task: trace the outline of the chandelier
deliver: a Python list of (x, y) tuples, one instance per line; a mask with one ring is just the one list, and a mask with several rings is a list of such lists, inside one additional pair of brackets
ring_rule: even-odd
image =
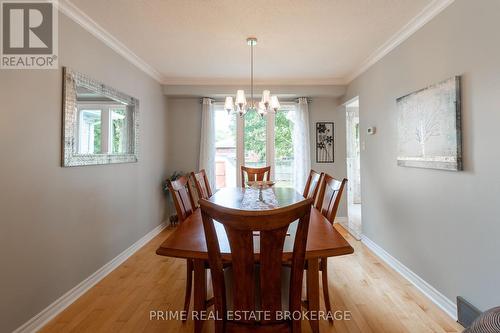
[(259, 101), (254, 101), (254, 77), (253, 70), (254, 66), (253, 62), (254, 50), (253, 52), (254, 47), (257, 43), (257, 38), (253, 37), (250, 37), (246, 40), (251, 50), (251, 74), (250, 97), (250, 104), (247, 103), (244, 90), (237, 90), (236, 97), (234, 101), (232, 95), (225, 98), (225, 109), (228, 113), (235, 112), (241, 116), (245, 115), (247, 111), (257, 111), (262, 117), (271, 111), (275, 112), (281, 107), (277, 96), (271, 96), (270, 91), (265, 89), (262, 93), (262, 99)]

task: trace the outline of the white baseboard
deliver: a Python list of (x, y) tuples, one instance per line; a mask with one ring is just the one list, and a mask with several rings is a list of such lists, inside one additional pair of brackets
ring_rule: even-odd
[(103, 266), (83, 281), (60, 297), (47, 307), (13, 332), (14, 333), (29, 333), (36, 332), (39, 330), (51, 320), (106, 276), (162, 231), (167, 225), (166, 221), (156, 227), (124, 251)]
[(334, 223), (338, 223), (342, 224), (343, 223), (348, 223), (348, 217), (335, 217)]
[(441, 293), (428, 283), (425, 281), (378, 245), (364, 235), (362, 235), (362, 243), (366, 245), (372, 252), (387, 264), (411, 283), (428, 298), (456, 321), (457, 319), (457, 308), (456, 304)]
[(339, 224), (357, 240), (361, 240), (361, 234), (350, 227), (349, 220), (349, 218), (347, 217), (336, 217), (334, 223), (338, 223)]

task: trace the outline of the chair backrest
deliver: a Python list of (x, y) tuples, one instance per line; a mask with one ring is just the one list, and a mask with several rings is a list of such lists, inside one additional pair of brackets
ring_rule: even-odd
[[(220, 222), (225, 228), (231, 251), (233, 275), (238, 278), (233, 279), (233, 311), (256, 311), (256, 292), (259, 292), (261, 302), (259, 310), (269, 314), (269, 317), (257, 323), (251, 320), (232, 320), (230, 325), (236, 325), (254, 323), (256, 331), (260, 325), (273, 324), (282, 324), (286, 327), (300, 330), (300, 321), (284, 322), (279, 321), (276, 315), (278, 311), (282, 311), (281, 279), (283, 250), (288, 228), (291, 223), (298, 220), (293, 249), (288, 304), (290, 311), (301, 311), (301, 303), (302, 280), (312, 197), (290, 206), (266, 211), (251, 211), (237, 210), (219, 206), (207, 200), (201, 199), (200, 204), (208, 252), (214, 295), (215, 312), (224, 319), (216, 321), (216, 332), (223, 332), (227, 323), (226, 285), (220, 249), (216, 230), (214, 224), (214, 220)], [(254, 242), (260, 246), (260, 268), (259, 272), (260, 282), (260, 290), (256, 291), (254, 287), (254, 279), (255, 259)], [(255, 231), (260, 232), (256, 236)]]
[(321, 211), (322, 215), (328, 219), (333, 224), (338, 208), (345, 184), (347, 183), (347, 179), (345, 178), (341, 181), (335, 179), (328, 174), (324, 174), (323, 179), (321, 183), (318, 198), (318, 204), (317, 208)]
[(206, 173), (204, 169), (202, 169), (197, 173), (191, 172), (191, 176), (194, 182), (195, 186), (197, 190), (198, 198), (201, 199), (207, 199), (212, 196), (212, 192), (210, 186)]
[(313, 198), (313, 203), (315, 203), (319, 192), (319, 188), (320, 182), (322, 176), (322, 172), (321, 174), (311, 169), (308, 177), (306, 183), (304, 190), (303, 195), (306, 198)]
[(188, 177), (182, 176), (176, 180), (168, 182), (167, 186), (172, 196), (177, 215), (180, 222), (184, 221), (187, 217), (191, 215), (195, 209), (195, 206), (190, 187)]
[(242, 187), (245, 187), (245, 174), (247, 174), (247, 180), (250, 181), (264, 181), (262, 180), (270, 181), (271, 166), (264, 167), (260, 168), (253, 168), (249, 167), (241, 166), (241, 175)]

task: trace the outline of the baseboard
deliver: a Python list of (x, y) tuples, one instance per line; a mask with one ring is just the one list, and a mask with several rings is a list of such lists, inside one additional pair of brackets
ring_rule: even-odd
[(167, 226), (166, 221), (156, 227), (116, 257), (107, 263), (83, 281), (66, 293), (24, 324), (15, 330), (13, 333), (29, 333), (36, 332), (40, 329), (61, 312), (116, 268), (157, 235)]
[(361, 240), (361, 234), (355, 231), (354, 229), (350, 228), (349, 222), (349, 218), (347, 217), (339, 217), (337, 218), (336, 218), (334, 223), (338, 223), (339, 224), (353, 237), (357, 240)]
[(335, 217), (334, 223), (338, 223), (342, 224), (343, 223), (348, 223), (348, 217)]
[(362, 243), (366, 245), (373, 253), (410, 282), (428, 298), (452, 318), (456, 321), (457, 319), (457, 308), (456, 304), (441, 293), (428, 283), (425, 281), (378, 245), (364, 235), (362, 235)]

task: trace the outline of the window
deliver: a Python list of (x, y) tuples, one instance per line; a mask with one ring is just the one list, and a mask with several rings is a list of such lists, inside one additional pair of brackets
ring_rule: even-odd
[(293, 109), (284, 109), (277, 112), (275, 116), (275, 145), (274, 143), (275, 151), (275, 181), (280, 183), (280, 186), (287, 187), (293, 187), (293, 169), (294, 157), (292, 136), (293, 130), (293, 124), (292, 119), (293, 113)]
[(236, 118), (236, 114), (228, 115), (227, 112), (220, 107), (214, 107), (215, 121), (216, 154), (215, 161), (216, 165), (215, 169), (216, 173), (216, 187), (217, 189), (225, 187), (236, 187), (237, 161), (236, 155), (237, 151)]
[(126, 117), (126, 109), (123, 105), (122, 107), (118, 107), (110, 108), (111, 126), (111, 133), (110, 140), (111, 152), (115, 154), (118, 153), (125, 153), (128, 151), (127, 142), (127, 135), (126, 128), (127, 130)]
[(87, 105), (80, 105), (78, 108), (78, 154), (100, 154), (111, 153), (115, 154), (128, 153), (129, 149), (128, 141), (127, 124), (128, 119), (127, 114), (127, 109), (125, 105), (120, 105), (91, 103)]
[(270, 113), (263, 118), (255, 112), (250, 111), (242, 118), (235, 114), (228, 115), (221, 104), (214, 105), (215, 123), (216, 149), (216, 188), (236, 186), (240, 181), (240, 164), (252, 167), (263, 167), (271, 164), (271, 178), (282, 186), (293, 187), (293, 164), (294, 160), (292, 136), (293, 130), (293, 116), (295, 108), (293, 104), (283, 106), (276, 114)]
[(102, 113), (100, 109), (81, 109), (79, 113), (79, 139), (78, 154), (97, 154), (102, 152), (101, 147), (101, 136), (102, 132), (101, 119), (101, 113)]
[(266, 118), (263, 118), (255, 112), (248, 112), (244, 117), (244, 158), (245, 166), (254, 167), (263, 167), (267, 165), (266, 156)]

